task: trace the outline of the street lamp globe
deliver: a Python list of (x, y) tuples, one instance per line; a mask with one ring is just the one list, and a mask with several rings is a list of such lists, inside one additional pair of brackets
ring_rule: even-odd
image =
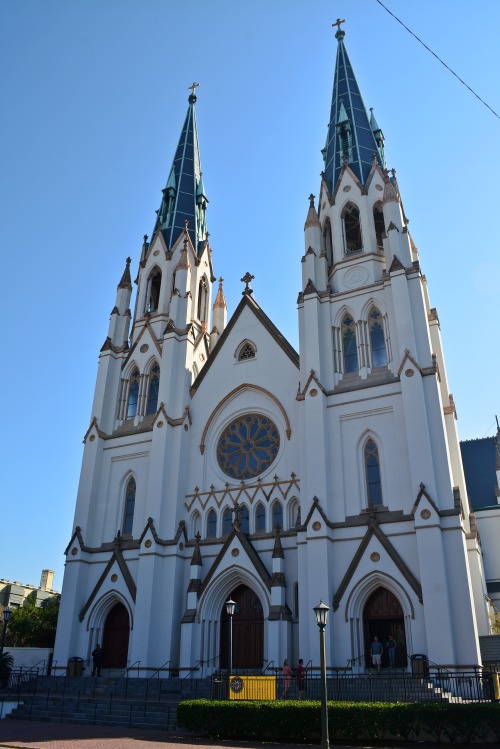
[(226, 602), (225, 604), (226, 608), (226, 612), (229, 617), (233, 617), (235, 613), (236, 607), (236, 602), (232, 601), (231, 596)]
[(328, 615), (330, 609), (321, 599), (320, 602), (317, 606), (313, 608), (315, 615), (317, 624), (320, 629), (324, 629), (326, 626)]

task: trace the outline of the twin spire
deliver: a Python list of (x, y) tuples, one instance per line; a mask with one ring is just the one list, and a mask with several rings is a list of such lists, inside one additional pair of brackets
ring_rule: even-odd
[[(331, 108), (326, 144), (322, 152), (325, 164), (324, 177), (331, 195), (343, 168), (348, 165), (363, 186), (365, 184), (375, 158), (381, 168), (385, 168), (383, 133), (377, 123), (372, 109), (368, 116), (344, 43), (345, 32), (340, 28), (342, 22), (339, 18), (334, 25), (339, 26), (335, 35), (338, 43)], [(207, 241), (206, 210), (208, 203), (202, 176), (195, 109), (197, 83), (190, 85), (189, 106), (170, 172), (165, 186), (152, 237), (160, 230), (167, 248), (171, 250), (181, 234), (185, 233), (186, 221), (189, 236), (198, 258), (202, 253)]]
[(335, 35), (338, 43), (330, 117), (326, 145), (322, 152), (325, 164), (324, 175), (330, 194), (332, 194), (343, 166), (348, 165), (363, 186), (365, 184), (373, 163), (373, 153), (381, 169), (385, 168), (382, 130), (379, 128), (371, 109), (371, 117), (368, 116), (344, 43), (345, 32), (339, 27), (342, 22), (339, 18), (334, 25), (339, 26)]
[(199, 84), (193, 83), (188, 101), (189, 106), (167, 182), (163, 191), (163, 195), (152, 237), (160, 230), (167, 248), (171, 250), (181, 234), (185, 233), (186, 221), (189, 235), (197, 256), (201, 255), (207, 241), (206, 210), (208, 202), (202, 177), (195, 109), (196, 98), (195, 89)]

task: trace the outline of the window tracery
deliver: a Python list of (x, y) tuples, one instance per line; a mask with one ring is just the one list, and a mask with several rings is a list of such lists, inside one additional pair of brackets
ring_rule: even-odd
[(255, 358), (256, 354), (256, 350), (254, 346), (247, 340), (240, 348), (238, 355), (238, 361), (243, 361)]
[(278, 429), (271, 419), (262, 414), (247, 414), (232, 421), (224, 430), (218, 442), (217, 449), (217, 459), (220, 467), (226, 475), (238, 479), (248, 479), (258, 475), (267, 469), (274, 461), (278, 453), (280, 442), (280, 437)]
[(123, 534), (131, 534), (132, 532), (133, 520), (135, 507), (136, 487), (135, 479), (132, 476), (127, 483), (125, 494), (125, 498), (124, 517), (122, 529)]
[(130, 376), (129, 383), (129, 392), (127, 412), (127, 419), (135, 417), (137, 413), (139, 393), (140, 373), (138, 368), (134, 368)]
[(373, 367), (381, 367), (387, 365), (387, 356), (384, 331), (383, 326), (382, 316), (378, 309), (374, 307), (370, 311), (368, 318), (370, 339), (372, 358), (372, 363)]

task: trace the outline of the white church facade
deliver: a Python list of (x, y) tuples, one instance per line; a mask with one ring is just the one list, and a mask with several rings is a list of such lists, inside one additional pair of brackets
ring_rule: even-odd
[(84, 440), (84, 454), (72, 537), (68, 545), (54, 660), (61, 665), (76, 655), (88, 662), (97, 641), (103, 645), (106, 665), (113, 669), (134, 665), (144, 677), (161, 667), (207, 675), (228, 665), (228, 625), (224, 603), (231, 597), (238, 604), (233, 623), (233, 668), (254, 671), (301, 658), (319, 665), (319, 636), (312, 609), (321, 599), (331, 608), (327, 629), (328, 665), (365, 670), (371, 639), (396, 637), (398, 665), (404, 666), (412, 653), (423, 653), (434, 663), (456, 668), (481, 664), (478, 636), (488, 634), (488, 612), (480, 543), (464, 480), (454, 404), (449, 392), (437, 313), (431, 305), (417, 250), (409, 233), (395, 174), (386, 169), (382, 131), (364, 106), (339, 28), (332, 104), (318, 201), (312, 195), (306, 218), (301, 290), (298, 298), (299, 352), (295, 351), (256, 302), (247, 272), (241, 302), (228, 321), (222, 279), (217, 283), (206, 223), (207, 199), (200, 166), (194, 90), (150, 241), (145, 237), (138, 266), (134, 312), (129, 258), (121, 278), (100, 358), (90, 424)]

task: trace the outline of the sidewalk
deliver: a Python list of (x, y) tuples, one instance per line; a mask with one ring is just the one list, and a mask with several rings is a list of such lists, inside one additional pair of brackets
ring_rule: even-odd
[[(0, 723), (0, 749), (12, 748), (33, 749), (208, 749), (230, 749), (234, 747), (240, 749), (260, 749), (264, 746), (268, 749), (306, 749), (306, 745), (264, 744), (257, 742), (212, 742), (187, 736), (168, 734), (162, 731), (152, 730), (124, 729), (120, 727), (66, 724), (2, 719)], [(357, 749), (353, 746), (346, 747), (335, 745), (331, 749)], [(417, 744), (401, 746), (400, 749), (415, 749)], [(359, 749), (370, 749), (369, 745), (363, 744)], [(427, 745), (419, 744), (417, 749), (425, 749)], [(379, 744), (377, 749), (384, 749)]]

